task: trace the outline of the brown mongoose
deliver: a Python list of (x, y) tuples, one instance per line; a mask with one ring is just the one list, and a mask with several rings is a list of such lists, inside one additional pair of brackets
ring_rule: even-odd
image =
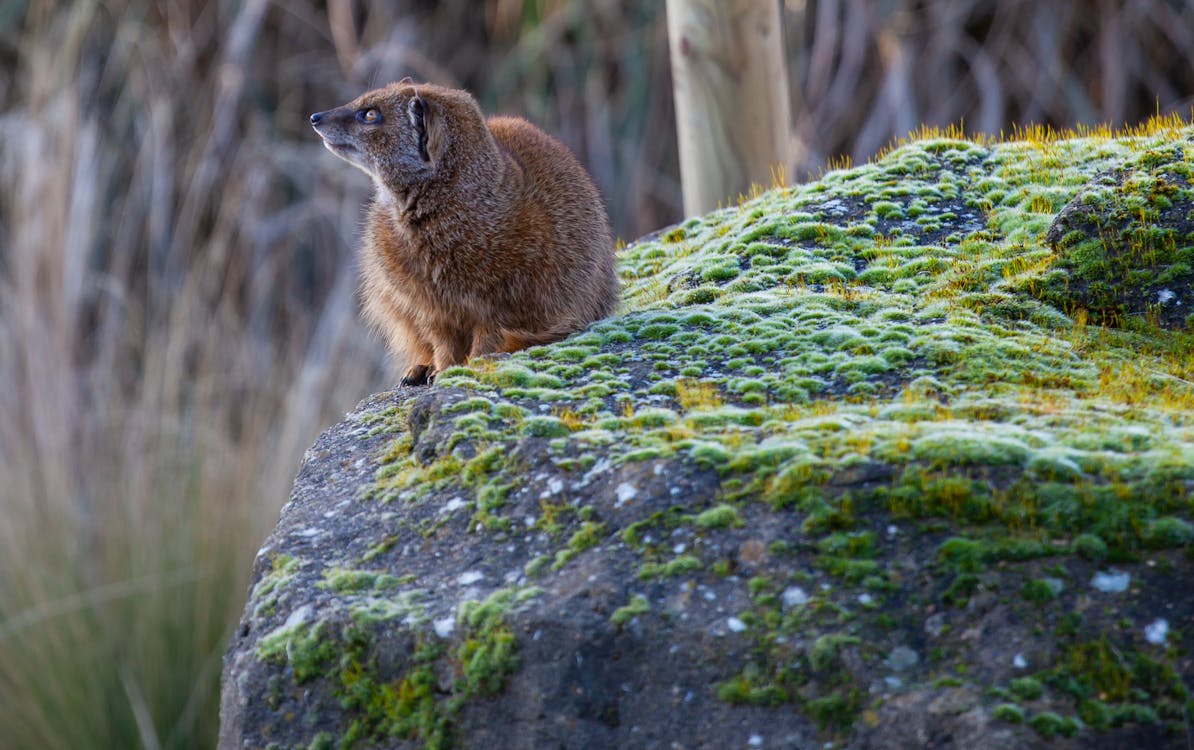
[(512, 351), (557, 340), (613, 312), (619, 296), (614, 250), (605, 209), (595, 185), (567, 147), (523, 119), (505, 117), (484, 118), (475, 99), (467, 92), (405, 80), (364, 94), (344, 106), (310, 115), (310, 121), (330, 151), (372, 176), (377, 190), (367, 211), (362, 258), (361, 298), (365, 317), (384, 335), (392, 351), (407, 362), (402, 385), (430, 383), (438, 372), (480, 354)]

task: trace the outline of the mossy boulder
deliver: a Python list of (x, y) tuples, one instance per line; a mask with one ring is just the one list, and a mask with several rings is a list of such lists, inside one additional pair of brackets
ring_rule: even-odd
[[(278, 525), (257, 558), (249, 603), (225, 661), (221, 747), (985, 747), (1185, 747), (1191, 716), (1194, 559), (1194, 333), (1173, 310), (1193, 304), (1186, 276), (1189, 169), (1194, 129), (1166, 120), (1136, 133), (984, 143), (927, 136), (863, 166), (771, 192), (642, 240), (622, 251), (624, 310), (559, 343), (446, 370), (431, 389), (400, 389), (368, 399), (310, 449)], [(1133, 194), (1168, 198), (1137, 218)], [(1091, 236), (1099, 236), (1105, 260), (1092, 262)], [(1132, 244), (1144, 236), (1160, 238), (1147, 253)]]
[(1148, 149), (1112, 170), (1097, 177), (1064, 207), (1051, 224), (1046, 240), (1060, 256), (1045, 284), (1039, 287), (1042, 298), (1071, 313), (1082, 311), (1096, 322), (1111, 325), (1135, 318), (1147, 318), (1165, 328), (1194, 330), (1194, 164), (1185, 157), (1191, 143), (1176, 143)]

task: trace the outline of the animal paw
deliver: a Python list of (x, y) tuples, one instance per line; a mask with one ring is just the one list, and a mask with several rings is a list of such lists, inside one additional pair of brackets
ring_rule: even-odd
[(413, 365), (406, 370), (400, 381), (400, 386), (419, 386), (432, 384), (435, 374), (432, 368), (428, 365)]

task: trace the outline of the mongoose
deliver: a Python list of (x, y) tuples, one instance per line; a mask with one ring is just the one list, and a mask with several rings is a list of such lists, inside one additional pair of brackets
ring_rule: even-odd
[(408, 79), (366, 93), (346, 105), (309, 116), (328, 150), (369, 174), (377, 187), (365, 223), (361, 291), (364, 316), (383, 334), (391, 350), (409, 364), (400, 382), (405, 385), (429, 384), (443, 369), (483, 353), (509, 352), (559, 339), (613, 312), (619, 296), (613, 242), (601, 196), (587, 173), (566, 146), (523, 119), (507, 117), (484, 118), (476, 101), (468, 92), (427, 84), (416, 84)]

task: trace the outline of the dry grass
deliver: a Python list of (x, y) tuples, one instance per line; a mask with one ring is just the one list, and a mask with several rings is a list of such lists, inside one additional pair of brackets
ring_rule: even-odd
[(1194, 4), (1165, 0), (1140, 0), (1129, 3), (1093, 3), (1083, 0), (1040, 3), (1029, 0), (935, 0), (871, 3), (855, 0), (789, 0), (788, 47), (803, 108), (796, 120), (800, 149), (796, 159), (797, 172), (805, 174), (838, 153), (863, 161), (893, 139), (926, 124), (940, 126), (963, 122), (966, 133), (1002, 133), (1032, 122), (1057, 129), (1108, 124), (1116, 128), (1137, 123), (1153, 113), (1190, 112), (1194, 73), (1186, 63), (1194, 52)]
[[(662, 4), (651, 0), (511, 0), (424, 2), (199, 2), (195, 0), (31, 0), (0, 4), (0, 574), (0, 748), (212, 747), (220, 654), (242, 603), (251, 557), (283, 502), (301, 453), (321, 426), (386, 381), (377, 345), (364, 336), (355, 319), (351, 249), (368, 184), (321, 149), (305, 124), (306, 113), (342, 102), (366, 87), (408, 75), (469, 87), (489, 110), (524, 114), (565, 140), (589, 165), (608, 200), (617, 233), (629, 238), (679, 218), (680, 204)], [(998, 2), (788, 2), (787, 28), (797, 115), (792, 176), (808, 175), (836, 154), (861, 160), (916, 125), (957, 122), (994, 133), (1030, 119), (1058, 127), (1082, 123), (1131, 123), (1152, 112), (1188, 108), (1194, 41), (1188, 4), (1149, 0), (1125, 4)]]
[[(383, 382), (378, 354), (357, 329), (349, 248), (358, 208), (341, 204), (346, 190), (333, 169), (321, 176), (318, 147), (280, 143), (271, 150), (274, 110), (251, 79), (227, 74), (247, 67), (263, 33), (264, 3), (247, 2), (234, 16), (219, 20), (197, 6), (190, 20), (118, 4), (75, 3), (68, 12), (34, 1), (27, 12), (25, 35), (11, 38), (19, 61), (5, 81), (0, 206), (0, 649), (0, 746), (18, 748), (213, 747), (220, 656), (242, 603), (251, 560), (286, 495), (301, 453), (319, 427)], [(194, 24), (195, 36), (170, 37), (177, 24)]]

